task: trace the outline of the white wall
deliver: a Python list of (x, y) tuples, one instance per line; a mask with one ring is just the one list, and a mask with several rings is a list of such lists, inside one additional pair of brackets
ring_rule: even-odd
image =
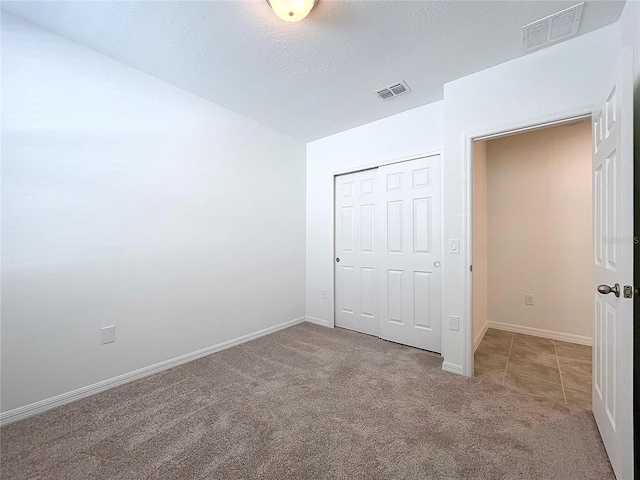
[[(592, 251), (591, 119), (584, 121), (498, 138), (487, 142), (488, 188), (488, 314), (490, 326), (590, 344), (593, 336)], [(525, 294), (534, 294), (534, 305), (525, 305)]]
[[(2, 408), (3, 412), (304, 316), (305, 234), (305, 145), (279, 133), (83, 47), (49, 33), (2, 12)], [(116, 324), (116, 343), (100, 345), (101, 326)]]
[[(335, 173), (357, 170), (414, 155), (442, 150), (443, 126), (443, 102), (437, 102), (309, 143), (307, 147), (307, 183), (306, 230), (307, 248), (306, 252), (307, 280), (307, 316), (312, 320), (328, 325), (334, 326), (333, 269), (333, 177)], [(328, 290), (327, 300), (322, 298), (322, 289)]]
[(447, 246), (450, 239), (462, 239), (462, 252), (458, 255), (445, 253), (443, 287), (443, 316), (458, 315), (461, 319), (460, 331), (443, 330), (442, 344), (445, 366), (451, 370), (471, 374), (472, 325), (470, 325), (470, 242), (469, 237), (470, 173), (469, 168), (470, 138), (511, 129), (516, 126), (534, 125), (553, 118), (561, 118), (589, 109), (599, 100), (604, 90), (602, 69), (614, 62), (619, 50), (619, 26), (615, 24), (608, 27), (446, 84), (445, 89), (445, 151), (444, 174), (444, 241)]
[(636, 89), (640, 88), (640, 1), (636, 0), (627, 0), (618, 23), (620, 31), (620, 41), (622, 46), (630, 46), (634, 48), (634, 76)]
[(473, 307), (473, 322), (474, 352), (480, 344), (488, 326), (488, 204), (487, 155), (487, 141), (475, 141), (473, 147), (473, 184), (472, 188), (473, 200), (473, 213), (472, 217), (473, 225), (473, 273), (472, 277), (473, 283), (472, 291)]

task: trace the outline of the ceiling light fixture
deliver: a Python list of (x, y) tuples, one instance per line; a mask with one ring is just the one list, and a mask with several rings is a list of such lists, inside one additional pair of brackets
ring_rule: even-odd
[(305, 18), (318, 2), (318, 0), (266, 0), (275, 13), (282, 19), (289, 22), (296, 22)]

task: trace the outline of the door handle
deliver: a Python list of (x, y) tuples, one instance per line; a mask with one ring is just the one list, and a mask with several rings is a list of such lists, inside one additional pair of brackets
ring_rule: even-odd
[(597, 287), (597, 291), (602, 294), (605, 294), (614, 293), (616, 297), (620, 297), (620, 287), (618, 283), (617, 283), (612, 287), (611, 287), (607, 285), (600, 285)]

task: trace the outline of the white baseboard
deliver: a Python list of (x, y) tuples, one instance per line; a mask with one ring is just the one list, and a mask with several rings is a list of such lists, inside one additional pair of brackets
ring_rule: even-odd
[(324, 320), (319, 318), (307, 316), (305, 319), (307, 322), (330, 328), (334, 328), (328, 320)]
[(306, 321), (306, 317), (300, 317), (295, 319), (230, 340), (187, 354), (127, 373), (59, 395), (11, 410), (0, 414), (0, 427), (41, 413), (101, 392), (109, 389), (177, 366), (255, 339)]
[(485, 322), (483, 326), (480, 330), (475, 337), (474, 342), (474, 352), (475, 352), (483, 339), (489, 327), (489, 322)]
[(462, 365), (454, 364), (450, 362), (444, 361), (442, 365), (442, 370), (460, 375), (463, 375), (463, 369)]
[(546, 338), (573, 343), (591, 346), (593, 345), (593, 338), (589, 337), (565, 333), (542, 329), (537, 328), (490, 321), (488, 324), (489, 328), (493, 328), (501, 330)]

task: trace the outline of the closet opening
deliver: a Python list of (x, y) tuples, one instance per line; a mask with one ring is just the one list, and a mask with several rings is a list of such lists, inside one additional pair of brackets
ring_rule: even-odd
[(593, 259), (592, 144), (591, 117), (576, 119), (559, 124), (473, 141), (472, 310), (474, 337), (474, 376), (553, 401), (591, 408), (592, 383), (593, 303), (592, 274)]
[(441, 154), (436, 154), (379, 166), (365, 170), (336, 175), (334, 189), (335, 226), (334, 257), (335, 325), (379, 337), (383, 339), (437, 353), (441, 352), (442, 201), (441, 188)]

